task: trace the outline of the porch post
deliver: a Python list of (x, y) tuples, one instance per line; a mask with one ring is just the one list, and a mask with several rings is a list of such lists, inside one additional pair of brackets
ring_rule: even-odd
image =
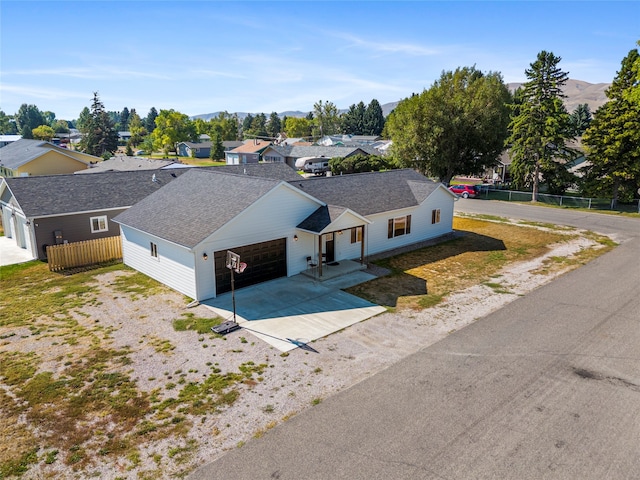
[(360, 231), (362, 232), (361, 239), (361, 265), (364, 265), (365, 241), (365, 225), (363, 225), (359, 228), (363, 229)]
[(320, 278), (322, 275), (322, 239), (323, 235), (321, 234), (319, 235), (318, 236), (318, 274)]

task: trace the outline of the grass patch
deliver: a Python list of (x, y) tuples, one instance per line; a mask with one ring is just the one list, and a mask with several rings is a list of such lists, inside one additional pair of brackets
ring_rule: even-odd
[(173, 321), (173, 328), (177, 331), (185, 331), (189, 330), (197, 332), (199, 334), (211, 333), (211, 327), (221, 324), (221, 319), (218, 317), (210, 318), (196, 317), (194, 313), (189, 312), (182, 314), (182, 317)]
[[(474, 285), (487, 282), (509, 263), (533, 259), (547, 252), (550, 245), (572, 238), (568, 234), (510, 223), (508, 219), (487, 215), (476, 217), (454, 217), (454, 229), (465, 233), (461, 237), (433, 246), (420, 249), (374, 262), (380, 266), (390, 270), (390, 274), (350, 288), (346, 291), (391, 309), (419, 309), (428, 308), (438, 304), (451, 292), (459, 291)], [(602, 254), (605, 249), (581, 251), (582, 262)], [(500, 291), (507, 291), (495, 284)]]

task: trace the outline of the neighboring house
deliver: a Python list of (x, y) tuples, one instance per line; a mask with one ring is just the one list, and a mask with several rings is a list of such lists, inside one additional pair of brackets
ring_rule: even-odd
[(212, 142), (208, 141), (202, 142), (179, 142), (176, 147), (177, 154), (182, 157), (201, 158), (209, 158), (211, 152)]
[(367, 145), (369, 146), (382, 138), (379, 136), (353, 135), (343, 134), (345, 135), (329, 135), (323, 137), (316, 142), (318, 145), (327, 146), (360, 146)]
[(228, 165), (248, 164), (261, 162), (261, 156), (264, 150), (272, 144), (268, 141), (255, 139), (246, 141), (242, 145), (227, 152), (225, 152), (225, 160)]
[(113, 171), (155, 170), (167, 167), (177, 162), (172, 160), (162, 159), (154, 159), (121, 155), (119, 155), (107, 160), (101, 161), (95, 164), (91, 164), (88, 169), (79, 170), (73, 173), (80, 174), (89, 174)]
[(234, 278), (237, 288), (300, 273), (316, 262), (319, 270), (324, 263), (355, 259), (364, 264), (367, 256), (441, 236), (452, 231), (453, 204), (456, 197), (443, 185), (432, 181), (412, 170), (400, 170), (308, 179), (299, 178), (290, 182), (247, 175), (223, 174), (215, 169), (191, 169), (176, 180), (146, 198), (114, 219), (121, 226), (124, 263), (196, 300), (204, 300), (230, 290), (230, 272), (226, 265), (227, 250), (237, 253), (247, 265), (246, 271)]
[(0, 148), (1, 148), (9, 144), (21, 139), (23, 137), (20, 135), (0, 135)]
[(239, 147), (243, 145), (245, 143), (241, 141), (226, 140), (222, 142), (224, 151), (227, 152)]
[[(111, 221), (115, 216), (186, 172), (187, 168), (165, 170), (116, 172), (105, 172), (88, 175), (60, 175), (7, 178), (0, 181), (0, 203), (5, 236), (15, 239), (17, 245), (29, 251), (33, 258), (46, 259), (46, 246), (60, 243), (81, 241), (120, 234), (119, 226)], [(214, 166), (222, 172), (244, 174), (259, 177), (293, 180), (300, 178), (294, 170), (283, 165)]]
[(278, 162), (285, 163), (295, 169), (295, 164), (297, 159), (305, 157), (323, 157), (330, 159), (335, 157), (344, 158), (359, 154), (366, 155), (379, 155), (380, 153), (373, 148), (368, 146), (353, 147), (341, 146), (297, 145), (273, 145), (265, 149), (262, 155), (265, 162), (277, 163)]
[(131, 138), (131, 133), (128, 131), (118, 131), (118, 138), (120, 143), (122, 144), (126, 144)]
[(101, 158), (53, 145), (52, 143), (40, 140), (20, 139), (0, 149), (0, 176), (11, 177), (42, 175), (65, 174), (88, 168), (90, 164), (102, 161)]

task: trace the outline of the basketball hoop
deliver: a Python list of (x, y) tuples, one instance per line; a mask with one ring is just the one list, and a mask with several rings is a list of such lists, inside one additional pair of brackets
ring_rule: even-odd
[(241, 262), (240, 264), (239, 262), (239, 266), (236, 270), (237, 273), (243, 273), (247, 266), (247, 264), (243, 262)]

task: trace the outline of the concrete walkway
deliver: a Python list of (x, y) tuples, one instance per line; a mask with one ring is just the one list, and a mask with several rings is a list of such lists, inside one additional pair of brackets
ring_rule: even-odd
[(0, 236), (0, 266), (12, 265), (13, 264), (23, 263), (34, 259), (30, 252), (26, 249), (21, 248), (17, 246), (15, 239), (4, 236)]
[[(386, 309), (340, 290), (376, 278), (371, 274), (361, 271), (351, 273), (321, 282), (303, 275), (279, 279), (240, 289), (235, 292), (236, 309), (236, 321), (246, 330), (283, 352), (298, 348), (289, 339), (305, 343), (321, 338), (383, 312)], [(225, 320), (231, 320), (233, 316), (232, 293), (227, 293), (213, 299), (200, 302)]]

